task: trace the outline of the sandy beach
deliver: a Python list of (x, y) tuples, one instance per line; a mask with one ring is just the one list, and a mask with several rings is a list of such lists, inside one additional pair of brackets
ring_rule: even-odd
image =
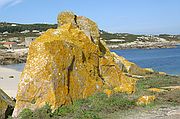
[(15, 99), (16, 95), (19, 81), (19, 79), (21, 72), (19, 71), (17, 71), (13, 69), (7, 68), (3, 68), (5, 67), (0, 66), (0, 88), (7, 93), (10, 97), (14, 97)]

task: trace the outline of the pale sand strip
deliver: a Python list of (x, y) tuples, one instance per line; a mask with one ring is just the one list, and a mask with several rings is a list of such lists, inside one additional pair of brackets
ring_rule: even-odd
[[(21, 72), (11, 69), (2, 67), (0, 65), (0, 88), (5, 92), (11, 97), (16, 97), (17, 90), (18, 88), (19, 79), (21, 74)], [(10, 78), (10, 76), (14, 76), (14, 78)]]

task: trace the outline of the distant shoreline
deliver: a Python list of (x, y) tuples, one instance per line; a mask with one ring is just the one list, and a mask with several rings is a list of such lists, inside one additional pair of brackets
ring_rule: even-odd
[[(154, 49), (166, 49), (173, 48), (177, 48), (177, 46), (170, 46), (166, 47), (139, 47), (141, 48), (137, 47), (134, 47), (122, 48), (123, 47), (119, 48), (115, 48), (107, 47), (111, 50), (128, 50), (133, 49), (131, 50), (136, 49), (145, 49), (149, 50)], [(179, 45), (178, 44), (178, 46), (179, 46)]]
[(128, 43), (120, 44), (108, 45), (109, 48), (112, 49), (122, 50), (127, 49), (157, 49), (172, 48), (178, 48), (176, 47), (180, 45), (180, 43), (178, 42), (146, 42), (142, 43), (135, 43), (137, 44), (133, 43)]

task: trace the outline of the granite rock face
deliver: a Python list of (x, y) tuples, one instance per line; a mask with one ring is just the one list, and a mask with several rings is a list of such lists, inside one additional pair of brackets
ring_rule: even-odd
[(118, 86), (120, 92), (124, 92), (131, 93), (135, 91), (135, 79), (125, 76), (122, 69), (119, 64), (115, 61), (114, 56), (109, 50), (106, 46), (104, 42), (99, 40), (99, 31), (97, 26), (94, 22), (87, 18), (74, 15), (72, 12), (62, 12), (58, 17), (58, 29), (50, 29), (42, 35), (32, 42), (29, 48), (29, 52), (26, 65), (24, 70), (22, 73), (18, 89), (17, 100), (13, 115), (15, 118), (25, 108), (29, 108), (33, 110), (41, 107), (46, 104), (44, 103), (48, 103), (52, 106), (52, 110), (64, 105), (71, 103), (75, 100), (85, 98), (97, 92), (103, 92), (104, 89), (112, 89)]
[(8, 108), (13, 107), (15, 106), (15, 102), (2, 90), (0, 88), (0, 119), (5, 119), (6, 113), (8, 112)]
[(152, 69), (146, 68), (142, 68), (137, 65), (134, 63), (129, 61), (123, 57), (122, 56), (118, 56), (116, 53), (112, 52), (113, 58), (114, 56), (115, 61), (123, 71), (124, 72), (125, 72), (132, 75), (141, 75), (139, 76), (150, 74), (154, 72)]
[(78, 16), (71, 12), (63, 12), (59, 14), (58, 17), (57, 22), (58, 20), (58, 27), (60, 27), (65, 24), (70, 23), (75, 27), (77, 27), (85, 33), (89, 38), (90, 39), (97, 44), (99, 43), (99, 40), (100, 36), (98, 27), (96, 23), (89, 19), (83, 16)]

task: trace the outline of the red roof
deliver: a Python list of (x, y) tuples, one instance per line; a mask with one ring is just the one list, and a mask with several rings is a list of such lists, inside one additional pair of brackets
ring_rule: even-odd
[(7, 45), (18, 44), (16, 42), (4, 42), (3, 44)]

